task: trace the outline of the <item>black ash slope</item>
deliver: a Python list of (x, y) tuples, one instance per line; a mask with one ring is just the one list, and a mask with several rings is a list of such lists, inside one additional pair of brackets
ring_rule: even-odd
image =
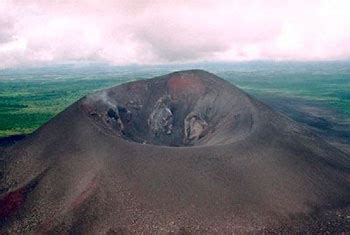
[[(320, 232), (326, 230), (333, 232), (341, 232), (349, 229), (348, 208), (350, 192), (349, 181), (350, 161), (348, 156), (289, 119), (271, 109), (215, 75), (199, 70), (178, 72), (148, 80), (129, 83), (89, 95), (71, 106), (37, 131), (20, 142), (5, 149), (1, 156), (3, 162), (1, 170), (0, 224), (2, 232), (65, 233), (100, 233), (127, 232), (131, 233), (178, 232), (218, 233), (235, 231), (242, 232), (295, 232), (299, 231)], [(328, 226), (325, 221), (334, 221)]]

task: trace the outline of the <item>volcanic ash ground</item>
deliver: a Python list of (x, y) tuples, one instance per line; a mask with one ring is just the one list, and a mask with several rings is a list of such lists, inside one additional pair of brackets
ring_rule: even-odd
[(176, 233), (190, 233), (275, 232), (285, 233), (306, 232), (345, 232), (350, 230), (349, 188), (350, 159), (346, 154), (322, 140), (305, 127), (276, 112), (229, 83), (208, 72), (196, 70), (171, 73), (161, 77), (128, 83), (89, 95), (79, 100), (31, 135), (2, 151), (0, 157), (0, 232), (5, 233), (63, 234)]

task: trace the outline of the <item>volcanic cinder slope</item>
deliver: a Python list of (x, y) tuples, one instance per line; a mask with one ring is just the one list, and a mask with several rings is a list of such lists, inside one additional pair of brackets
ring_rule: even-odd
[(349, 210), (350, 190), (349, 183), (350, 163), (349, 156), (325, 142), (307, 129), (271, 109), (227, 82), (205, 71), (193, 70), (173, 73), (152, 79), (128, 83), (92, 94), (79, 100), (31, 135), (1, 152), (0, 233), (73, 233), (71, 234), (166, 233), (283, 232), (307, 231), (312, 232), (340, 232), (349, 230)]

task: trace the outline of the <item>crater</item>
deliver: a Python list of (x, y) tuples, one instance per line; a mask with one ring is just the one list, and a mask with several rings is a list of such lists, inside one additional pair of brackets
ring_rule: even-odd
[(231, 84), (207, 72), (198, 70), (176, 72), (169, 75), (155, 78), (128, 83), (95, 93), (86, 97), (83, 103), (87, 113), (92, 119), (106, 130), (126, 140), (144, 144), (161, 145), (175, 147), (183, 147), (228, 144), (246, 137), (252, 130), (254, 122), (254, 106), (247, 95), (242, 92)]

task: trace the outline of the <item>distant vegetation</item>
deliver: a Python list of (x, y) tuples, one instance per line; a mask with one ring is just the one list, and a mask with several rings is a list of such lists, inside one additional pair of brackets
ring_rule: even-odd
[[(138, 66), (122, 67), (113, 67), (104, 65), (83, 67), (67, 66), (61, 66), (32, 69), (22, 69), (0, 70), (0, 136), (7, 136), (17, 134), (30, 133), (61, 111), (86, 94), (96, 90), (116, 85), (127, 81), (152, 77), (180, 69), (201, 68), (213, 72), (237, 85), (248, 92), (267, 102), (275, 103), (280, 100), (287, 102), (297, 99), (299, 106), (305, 102), (314, 104), (341, 114), (344, 118), (338, 122), (349, 123), (350, 117), (350, 63), (345, 62), (323, 63), (296, 63), (292, 64), (282, 63), (255, 62), (255, 63), (221, 64), (208, 64), (143, 67)], [(286, 113), (293, 118), (297, 119), (296, 113)]]
[(0, 81), (0, 136), (4, 136), (22, 133), (29, 133), (43, 124), (56, 114), (87, 93), (93, 90), (110, 85), (111, 84), (104, 80), (80, 81), (72, 81), (68, 79), (67, 79), (57, 81), (53, 80), (18, 80)]
[(77, 74), (73, 72), (70, 74), (69, 72), (63, 73), (59, 70), (54, 72), (50, 71), (45, 71), (49, 74), (46, 74), (42, 71), (38, 71), (38, 74), (32, 71), (18, 73), (2, 72), (6, 74), (0, 74), (0, 136), (5, 136), (29, 133), (41, 126), (44, 123), (71, 104), (83, 96), (92, 91), (111, 86), (120, 82), (116, 77), (112, 78), (108, 76), (104, 77), (93, 78), (87, 74)]

